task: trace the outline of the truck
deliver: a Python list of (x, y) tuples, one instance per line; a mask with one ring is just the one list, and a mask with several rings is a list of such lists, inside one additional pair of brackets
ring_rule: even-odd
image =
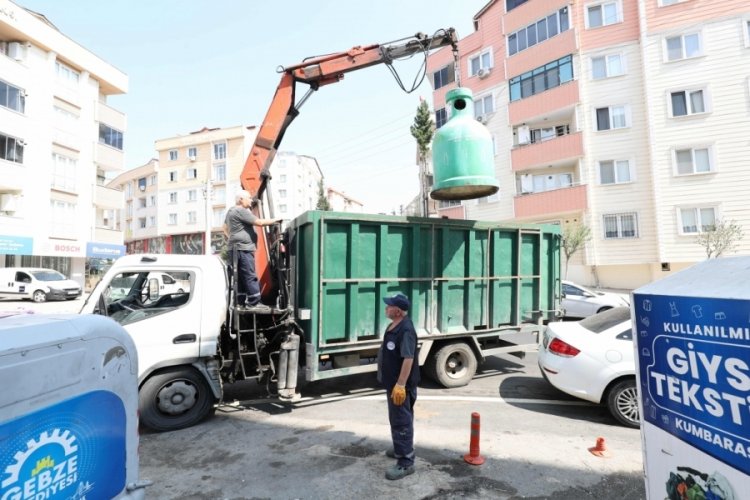
[[(268, 226), (259, 233), (256, 262), (265, 311), (236, 307), (237, 266), (210, 255), (127, 255), (117, 260), (87, 298), (81, 312), (109, 316), (130, 332), (139, 352), (139, 400), (141, 424), (161, 432), (200, 423), (222, 401), (224, 384), (251, 379), (267, 387), (270, 396), (289, 401), (298, 399), (297, 382), (301, 371), (306, 382), (376, 370), (377, 353), (386, 324), (382, 313), (382, 297), (398, 292), (408, 295), (413, 303), (410, 313), (419, 337), (419, 363), (427, 374), (448, 388), (467, 385), (485, 356), (503, 353), (522, 355), (537, 348), (542, 324), (560, 315), (560, 230), (554, 225), (509, 225), (474, 221), (310, 211), (290, 222), (282, 233), (278, 225)], [(457, 59), (456, 33), (450, 28), (429, 36), (419, 34), (402, 44), (360, 46), (281, 69), (281, 81), (241, 173), (241, 186), (255, 196), (255, 215), (273, 219), (268, 187), (271, 177), (270, 164), (285, 131), (310, 93), (329, 83), (340, 81), (346, 72), (451, 45)], [(176, 293), (159, 293), (158, 274), (180, 276), (186, 286)], [(297, 83), (309, 84), (308, 93), (295, 104)], [(127, 291), (114, 287), (123, 283), (132, 283)]]
[(17, 314), (3, 312), (0, 321), (0, 380), (4, 381), (0, 397), (0, 499), (40, 498), (48, 499), (95, 498), (143, 499), (149, 482), (138, 478), (138, 414), (137, 351), (132, 339), (121, 326), (110, 320), (99, 316)]

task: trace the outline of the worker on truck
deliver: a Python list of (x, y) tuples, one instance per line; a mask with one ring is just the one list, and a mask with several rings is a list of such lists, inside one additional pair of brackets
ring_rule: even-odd
[(268, 313), (271, 309), (261, 303), (261, 294), (258, 279), (255, 268), (255, 255), (258, 237), (254, 226), (269, 226), (274, 224), (281, 223), (282, 219), (261, 219), (255, 216), (250, 209), (253, 202), (252, 197), (248, 191), (242, 190), (235, 195), (235, 206), (229, 209), (226, 215), (223, 230), (228, 239), (228, 260), (230, 268), (230, 276), (233, 276), (234, 252), (237, 251), (237, 284), (238, 288), (237, 299), (237, 308), (252, 308), (256, 312), (263, 312), (259, 309), (268, 309)]

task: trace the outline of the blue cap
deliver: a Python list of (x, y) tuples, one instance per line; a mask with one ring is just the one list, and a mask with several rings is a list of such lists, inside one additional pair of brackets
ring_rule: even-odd
[(403, 294), (399, 293), (391, 297), (386, 297), (382, 300), (388, 305), (397, 307), (404, 311), (408, 311), (410, 307), (410, 302), (407, 296)]

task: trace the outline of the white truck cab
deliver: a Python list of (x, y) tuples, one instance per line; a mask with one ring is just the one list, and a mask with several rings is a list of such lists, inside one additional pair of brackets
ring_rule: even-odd
[(97, 316), (25, 314), (0, 318), (0, 378), (3, 382), (0, 392), (0, 498), (4, 500), (34, 499), (99, 498), (141, 499), (145, 496), (144, 488), (151, 482), (138, 480), (138, 417), (137, 352), (134, 344), (123, 328), (111, 320)]

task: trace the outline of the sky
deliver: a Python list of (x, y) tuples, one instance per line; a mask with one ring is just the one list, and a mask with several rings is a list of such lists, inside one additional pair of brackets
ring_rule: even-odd
[[(473, 17), (488, 0), (381, 0), (377, 2), (358, 0), (277, 1), (243, 0), (13, 0), (20, 5), (45, 15), (61, 32), (129, 76), (128, 94), (110, 97), (107, 103), (128, 115), (124, 143), (126, 169), (138, 167), (155, 156), (154, 141), (206, 128), (261, 124), (280, 79), (277, 67), (294, 65), (311, 56), (345, 51), (356, 45), (383, 44), (422, 32), (430, 34), (441, 28), (455, 27), (460, 39), (473, 32)], [(323, 87), (312, 95), (288, 129), (279, 149), (317, 158), (328, 186), (364, 203), (368, 211), (389, 213), (418, 195), (416, 144), (409, 132), (421, 96), (432, 106), (432, 89), (427, 79), (410, 95), (401, 90), (384, 64), (346, 74), (344, 81)], [(425, 57), (417, 57), (394, 64), (406, 87), (411, 88)]]

